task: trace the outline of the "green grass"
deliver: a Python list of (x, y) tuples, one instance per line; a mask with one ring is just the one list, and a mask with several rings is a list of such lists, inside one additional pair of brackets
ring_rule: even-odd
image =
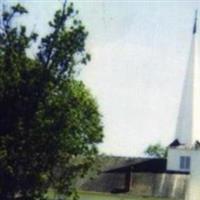
[[(156, 198), (140, 197), (136, 197), (129, 194), (114, 194), (106, 193), (90, 192), (81, 191), (79, 192), (80, 200), (169, 200), (171, 199), (161, 198)], [(55, 200), (55, 197), (53, 192), (51, 191), (48, 196), (49, 196), (49, 200)]]
[(93, 192), (81, 192), (79, 193), (80, 197), (80, 200), (170, 200), (168, 199), (160, 198), (156, 198), (134, 197), (130, 195), (114, 194), (97, 193)]

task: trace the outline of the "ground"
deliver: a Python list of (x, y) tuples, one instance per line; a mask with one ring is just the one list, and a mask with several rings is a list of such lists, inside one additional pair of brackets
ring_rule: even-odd
[(170, 199), (158, 198), (149, 198), (135, 197), (128, 195), (121, 195), (111, 194), (95, 193), (80, 192), (80, 200), (168, 200)]
[[(131, 195), (125, 194), (114, 194), (94, 192), (87, 192), (81, 191), (80, 193), (79, 191), (80, 200), (169, 200), (171, 199), (163, 198), (154, 198), (140, 197), (136, 197)], [(51, 190), (49, 193), (49, 200), (54, 200), (57, 198)], [(68, 200), (70, 199), (66, 199), (64, 200)]]

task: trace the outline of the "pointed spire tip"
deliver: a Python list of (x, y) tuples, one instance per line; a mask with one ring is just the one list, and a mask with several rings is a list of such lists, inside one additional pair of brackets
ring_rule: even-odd
[(197, 22), (198, 14), (198, 10), (196, 8), (195, 13), (195, 18), (193, 30), (193, 34), (195, 34), (197, 30)]

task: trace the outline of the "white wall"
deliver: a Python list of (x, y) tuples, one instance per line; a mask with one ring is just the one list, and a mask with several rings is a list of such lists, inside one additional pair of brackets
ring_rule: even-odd
[(200, 198), (200, 150), (195, 150), (191, 151), (191, 169), (189, 181), (188, 187), (187, 189), (186, 200), (199, 200)]
[(179, 171), (186, 172), (190, 170), (181, 170), (180, 167), (180, 157), (183, 156), (189, 156), (191, 155), (191, 151), (188, 149), (171, 148), (168, 149), (167, 164), (167, 170), (172, 171)]

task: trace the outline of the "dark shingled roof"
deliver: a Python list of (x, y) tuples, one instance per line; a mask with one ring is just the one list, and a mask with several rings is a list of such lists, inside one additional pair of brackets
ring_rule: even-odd
[(140, 161), (132, 163), (122, 166), (117, 167), (104, 171), (104, 173), (125, 173), (130, 171), (134, 173), (160, 173), (185, 174), (189, 174), (189, 172), (175, 171), (167, 171), (167, 166), (166, 168), (167, 162), (167, 160), (163, 158), (144, 158), (140, 160)]
[(178, 139), (176, 139), (168, 146), (171, 147), (176, 147), (181, 145), (181, 144)]
[(127, 171), (131, 170), (131, 172), (142, 172), (157, 173), (161, 173), (166, 171), (166, 159), (148, 158), (144, 158), (140, 160), (140, 161), (128, 164), (128, 165), (118, 167), (110, 169), (104, 172), (109, 173), (123, 173)]

